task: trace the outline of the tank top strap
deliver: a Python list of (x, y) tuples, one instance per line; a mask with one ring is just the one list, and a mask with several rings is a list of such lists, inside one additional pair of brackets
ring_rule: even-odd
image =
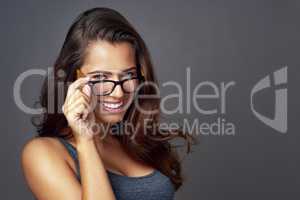
[(76, 167), (76, 175), (79, 182), (80, 182), (80, 170), (79, 161), (77, 155), (77, 151), (75, 147), (70, 143), (66, 140), (60, 137), (57, 138), (60, 140), (60, 141), (65, 147), (73, 159), (75, 163)]

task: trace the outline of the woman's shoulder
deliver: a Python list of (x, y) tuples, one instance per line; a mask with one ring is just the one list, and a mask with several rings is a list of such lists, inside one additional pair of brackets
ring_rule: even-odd
[[(79, 185), (76, 179), (76, 175), (73, 168), (68, 161), (68, 152), (64, 148), (63, 144), (61, 144), (58, 138), (44, 137), (37, 137), (31, 139), (26, 142), (22, 148), (21, 157), (21, 164), (24, 176), (30, 188), (37, 197), (38, 195), (42, 199), (49, 197), (49, 190), (51, 187), (52, 195), (55, 196), (63, 196), (67, 194), (74, 197), (80, 195), (79, 191)], [(66, 189), (71, 191), (69, 193), (65, 193)], [(65, 186), (68, 185), (68, 188)]]
[(37, 156), (42, 153), (45, 157), (45, 154), (55, 154), (61, 151), (61, 150), (59, 142), (57, 138), (51, 137), (35, 137), (30, 139), (23, 145), (22, 150), (22, 155), (27, 154), (32, 154)]
[(32, 138), (25, 143), (22, 148), (21, 157), (22, 166), (25, 167), (29, 165), (43, 162), (44, 163), (48, 163), (50, 164), (55, 161), (55, 162), (59, 162), (59, 161), (63, 162), (67, 161), (72, 165), (70, 156), (69, 155), (67, 151), (57, 137), (34, 137), (36, 138)]

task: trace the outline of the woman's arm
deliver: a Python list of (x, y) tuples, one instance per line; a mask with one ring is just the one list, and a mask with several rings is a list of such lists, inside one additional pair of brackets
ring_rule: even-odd
[(96, 145), (92, 139), (88, 141), (83, 141), (77, 144), (77, 149), (80, 168), (81, 181), (82, 185), (82, 199), (85, 200), (115, 200), (115, 197), (105, 169), (101, 159), (97, 151)]
[(72, 168), (68, 165), (67, 160), (64, 159), (63, 152), (58, 149), (60, 147), (56, 144), (49, 138), (36, 138), (31, 140), (25, 144), (22, 150), (21, 161), (23, 172), (28, 185), (30, 189), (34, 195), (38, 200), (64, 200), (68, 199), (77, 200), (82, 200), (81, 187), (79, 183), (76, 179), (76, 176), (72, 170)]

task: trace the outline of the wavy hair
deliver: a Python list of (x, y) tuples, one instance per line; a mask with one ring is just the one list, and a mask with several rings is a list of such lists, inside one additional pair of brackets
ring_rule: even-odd
[[(46, 111), (42, 115), (42, 120), (38, 123), (33, 123), (37, 128), (38, 133), (37, 137), (58, 137), (69, 138), (73, 136), (68, 128), (68, 123), (64, 115), (57, 111), (60, 109), (58, 99), (59, 81), (64, 83), (64, 91), (67, 91), (68, 83), (72, 82), (76, 80), (76, 70), (82, 66), (87, 47), (90, 43), (99, 40), (107, 41), (111, 43), (126, 42), (130, 43), (135, 51), (138, 74), (143, 74), (144, 82), (158, 83), (154, 73), (153, 66), (150, 58), (150, 54), (144, 41), (131, 24), (118, 11), (108, 8), (93, 8), (84, 12), (77, 17), (71, 26), (67, 34), (61, 50), (55, 62), (53, 70), (54, 78), (52, 81), (54, 88), (53, 93), (49, 89), (49, 83), (48, 76), (44, 81), (40, 97), (39, 102)], [(184, 133), (181, 129), (169, 131), (160, 129), (157, 125), (159, 122), (160, 114), (159, 112), (148, 114), (139, 110), (133, 103), (126, 112), (123, 121), (129, 122), (138, 127), (136, 136), (133, 141), (131, 135), (125, 134), (119, 134), (115, 135), (129, 155), (136, 159), (145, 163), (157, 169), (170, 178), (176, 190), (182, 185), (183, 179), (181, 168), (181, 163), (175, 147), (171, 144), (170, 140), (178, 137), (183, 138), (186, 142), (187, 152), (190, 152), (190, 147), (194, 138), (188, 133)], [(159, 110), (160, 98), (139, 100), (139, 103), (143, 109), (150, 111), (155, 109)], [(148, 95), (156, 94), (156, 90), (146, 83), (140, 93)], [(50, 112), (48, 107), (50, 103), (48, 96), (54, 95), (54, 112)], [(147, 119), (153, 126), (145, 129), (142, 124), (137, 124)], [(66, 76), (59, 76), (63, 71)]]

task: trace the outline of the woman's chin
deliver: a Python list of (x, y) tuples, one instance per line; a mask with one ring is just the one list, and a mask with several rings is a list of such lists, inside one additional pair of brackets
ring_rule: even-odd
[(102, 114), (98, 115), (96, 114), (97, 121), (104, 123), (112, 123), (110, 124), (116, 123), (122, 121), (123, 117), (123, 114), (121, 113), (119, 114)]
[(126, 110), (125, 106), (123, 106), (119, 108), (106, 107), (100, 103), (96, 105), (96, 107), (94, 112), (97, 119), (97, 121), (104, 123), (117, 123), (123, 120), (123, 118), (126, 112)]

